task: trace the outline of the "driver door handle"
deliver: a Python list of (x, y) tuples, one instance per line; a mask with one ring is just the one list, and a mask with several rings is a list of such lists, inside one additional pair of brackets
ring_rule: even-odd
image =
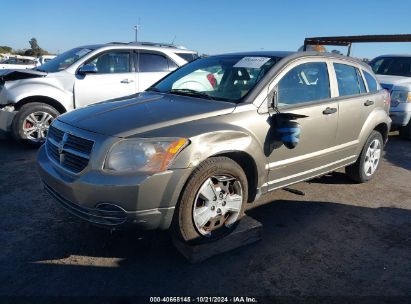
[(367, 100), (364, 104), (364, 106), (370, 106), (374, 104), (374, 101), (370, 100)]
[(325, 115), (329, 115), (337, 112), (337, 108), (333, 108), (327, 107), (322, 113)]
[(123, 83), (125, 83), (126, 84), (134, 82), (134, 80), (124, 79), (120, 82)]

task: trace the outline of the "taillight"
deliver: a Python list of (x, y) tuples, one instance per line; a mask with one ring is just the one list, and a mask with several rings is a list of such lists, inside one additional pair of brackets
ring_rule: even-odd
[(384, 100), (386, 105), (390, 106), (391, 100), (390, 92), (389, 91), (385, 89), (386, 94), (386, 98)]
[(213, 88), (215, 88), (217, 84), (217, 81), (212, 73), (209, 73), (207, 76), (207, 78)]

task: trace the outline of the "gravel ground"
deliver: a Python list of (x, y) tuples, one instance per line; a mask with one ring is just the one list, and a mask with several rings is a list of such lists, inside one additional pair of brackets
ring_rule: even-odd
[(109, 233), (81, 222), (60, 208), (42, 189), (35, 165), (36, 151), (25, 149), (8, 140), (0, 141), (0, 261), (0, 295), (18, 296), (134, 296), (235, 295), (260, 296), (268, 295), (317, 296), (411, 296), (411, 141), (403, 141), (393, 134), (386, 148), (383, 162), (375, 179), (366, 184), (353, 184), (340, 172), (295, 185), (291, 188), (304, 191), (306, 195), (301, 196), (280, 190), (263, 197), (259, 203), (263, 205), (247, 213), (262, 223), (264, 228), (262, 241), (213, 258), (197, 265), (190, 265), (173, 247), (166, 232), (154, 232), (142, 236), (135, 233)]

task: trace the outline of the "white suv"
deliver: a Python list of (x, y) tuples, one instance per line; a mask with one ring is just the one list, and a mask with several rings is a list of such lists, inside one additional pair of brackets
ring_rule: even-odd
[(4, 60), (0, 62), (0, 69), (30, 69), (35, 67), (40, 64), (39, 63), (36, 59), (35, 57), (27, 56), (22, 56), (16, 55)]
[(17, 141), (37, 146), (44, 141), (49, 126), (54, 118), (63, 113), (98, 102), (132, 95), (143, 91), (175, 69), (198, 57), (196, 52), (172, 45), (141, 42), (143, 43), (112, 43), (100, 45), (89, 45), (72, 49), (39, 67), (32, 70), (0, 70), (0, 130), (4, 132), (10, 131)]

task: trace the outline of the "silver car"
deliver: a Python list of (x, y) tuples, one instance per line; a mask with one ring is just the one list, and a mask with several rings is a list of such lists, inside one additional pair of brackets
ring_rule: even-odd
[(390, 116), (392, 120), (392, 127), (399, 130), (400, 136), (406, 139), (411, 139), (411, 55), (383, 55), (371, 60), (370, 65), (375, 73), (383, 88), (387, 89), (391, 94), (391, 99)]
[[(58, 117), (51, 126), (47, 138), (38, 155), (39, 173), (46, 189), (62, 206), (78, 217), (91, 223), (115, 229), (133, 226), (145, 229), (169, 229), (181, 239), (188, 242), (199, 242), (216, 239), (230, 232), (249, 207), (262, 194), (345, 167), (348, 176), (357, 182), (366, 182), (374, 177), (379, 166), (391, 121), (388, 115), (389, 95), (377, 82), (370, 67), (352, 58), (329, 54), (309, 52), (296, 53), (280, 52), (252, 52), (213, 56), (197, 60), (176, 70), (135, 98), (106, 102), (84, 108)], [(189, 80), (191, 74), (198, 83), (199, 70), (212, 85), (202, 91), (178, 87), (181, 79)], [(219, 73), (218, 81), (208, 74)], [(365, 78), (364, 73), (371, 74), (372, 78)]]
[(17, 70), (0, 70), (0, 132), (6, 133), (10, 132), (17, 141), (34, 146), (39, 146), (44, 142), (49, 126), (56, 116), (100, 101), (132, 95), (143, 91), (173, 70), (198, 57), (196, 52), (172, 45), (155, 43), (139, 42), (141, 43), (111, 43), (78, 47), (65, 52), (35, 69)]

